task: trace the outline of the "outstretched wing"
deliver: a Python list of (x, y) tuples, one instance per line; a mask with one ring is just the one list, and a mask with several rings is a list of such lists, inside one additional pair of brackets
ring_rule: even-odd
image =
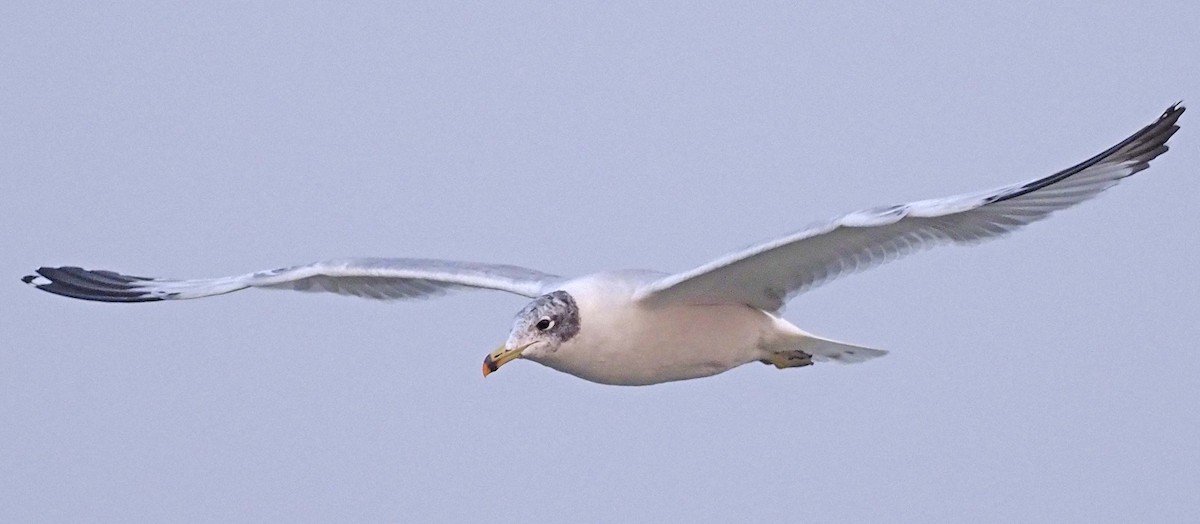
[(1102, 153), (1075, 166), (1041, 179), (979, 193), (857, 211), (808, 229), (734, 253), (687, 272), (672, 275), (651, 283), (639, 291), (638, 298), (646, 304), (695, 303), (744, 303), (770, 312), (780, 309), (789, 298), (842, 275), (868, 268), (913, 252), (944, 243), (966, 244), (995, 238), (1091, 198), (1118, 183), (1122, 179), (1147, 168), (1150, 161), (1168, 150), (1167, 141), (1178, 129), (1176, 123), (1185, 108), (1177, 104), (1167, 109), (1158, 120)]
[(248, 288), (287, 289), (300, 291), (325, 292), (379, 299), (407, 299), (441, 295), (454, 289), (473, 288), (499, 290), (534, 298), (562, 279), (555, 276), (522, 267), (424, 259), (390, 258), (350, 258), (270, 270), (230, 277), (192, 280), (176, 280), (130, 276), (102, 270), (88, 270), (77, 267), (41, 267), (36, 274), (23, 277), (23, 281), (47, 292), (79, 299), (109, 302), (138, 302), (197, 298), (228, 293)]

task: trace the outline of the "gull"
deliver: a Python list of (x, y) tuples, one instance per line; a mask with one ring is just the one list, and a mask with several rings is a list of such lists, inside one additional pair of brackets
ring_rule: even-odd
[(856, 211), (722, 257), (688, 271), (672, 274), (646, 270), (620, 270), (566, 278), (516, 266), (413, 258), (347, 258), (212, 279), (180, 280), (141, 277), (76, 267), (43, 267), (21, 280), (46, 292), (79, 299), (107, 302), (142, 302), (201, 298), (252, 288), (324, 292), (386, 300), (423, 298), (465, 289), (485, 289), (509, 292), (533, 299), (516, 314), (506, 342), (484, 358), (484, 377), (515, 359), (526, 359), (593, 382), (616, 385), (645, 385), (711, 376), (748, 363), (761, 362), (783, 369), (825, 362), (858, 363), (884, 355), (885, 351), (827, 339), (806, 332), (781, 317), (782, 306), (793, 297), (831, 280), (939, 244), (972, 244), (1001, 236), (1091, 198), (1149, 166), (1149, 162), (1168, 150), (1167, 141), (1178, 129), (1177, 121), (1185, 110), (1179, 102), (1166, 110), (1156, 121), (1094, 157), (1046, 177), (983, 192)]

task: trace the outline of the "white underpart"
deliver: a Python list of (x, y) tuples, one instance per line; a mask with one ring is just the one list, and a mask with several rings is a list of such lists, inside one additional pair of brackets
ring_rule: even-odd
[(747, 363), (768, 359), (772, 353), (800, 350), (812, 355), (816, 361), (831, 360), (857, 362), (885, 354), (881, 351), (838, 343), (809, 335), (782, 318), (743, 304), (683, 305), (652, 307), (634, 300), (635, 291), (652, 275), (645, 272), (615, 272), (588, 276), (567, 283), (561, 288), (572, 295), (579, 310), (581, 330), (552, 353), (532, 346), (524, 357), (557, 370), (599, 383), (619, 385), (643, 385), (710, 376)]

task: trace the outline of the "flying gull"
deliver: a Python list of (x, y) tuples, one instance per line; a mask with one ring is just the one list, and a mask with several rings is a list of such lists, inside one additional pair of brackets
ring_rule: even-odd
[(510, 292), (533, 299), (516, 316), (506, 342), (483, 360), (484, 376), (521, 357), (593, 382), (618, 385), (643, 385), (710, 376), (756, 360), (783, 369), (827, 361), (857, 363), (884, 355), (885, 351), (838, 342), (806, 333), (779, 315), (789, 299), (835, 278), (939, 244), (969, 244), (998, 237), (1089, 199), (1149, 166), (1149, 162), (1168, 150), (1167, 141), (1178, 129), (1177, 122), (1185, 108), (1175, 103), (1154, 122), (1118, 144), (1084, 162), (1044, 178), (977, 193), (860, 210), (728, 255), (688, 271), (672, 274), (646, 270), (609, 271), (569, 279), (515, 266), (410, 258), (348, 258), (213, 279), (181, 280), (140, 277), (76, 267), (43, 267), (21, 280), (42, 290), (67, 297), (104, 302), (141, 302), (200, 298), (252, 288), (326, 292), (385, 300), (430, 297), (461, 289), (488, 289)]

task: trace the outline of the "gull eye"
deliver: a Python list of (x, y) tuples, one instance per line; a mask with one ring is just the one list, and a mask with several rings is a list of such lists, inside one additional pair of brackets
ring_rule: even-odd
[(545, 331), (549, 329), (554, 325), (554, 321), (547, 317), (543, 317), (536, 323), (535, 327), (540, 331)]

